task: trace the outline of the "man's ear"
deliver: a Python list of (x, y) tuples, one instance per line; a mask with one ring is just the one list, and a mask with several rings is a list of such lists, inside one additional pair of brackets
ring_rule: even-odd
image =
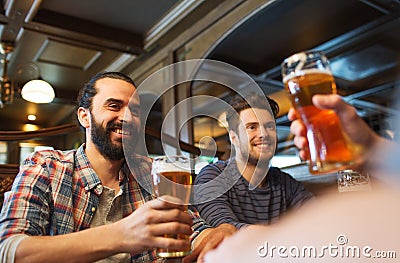
[(239, 144), (239, 140), (238, 136), (236, 132), (232, 130), (229, 130), (229, 137), (231, 142), (234, 146), (238, 146)]
[(90, 112), (89, 110), (82, 107), (79, 107), (77, 111), (77, 116), (80, 123), (84, 128), (89, 128), (90, 126), (91, 120), (90, 122), (91, 115), (90, 117)]

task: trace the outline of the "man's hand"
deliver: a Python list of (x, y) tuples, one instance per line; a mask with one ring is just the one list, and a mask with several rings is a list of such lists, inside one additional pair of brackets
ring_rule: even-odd
[(209, 251), (214, 249), (226, 238), (234, 234), (237, 230), (235, 227), (229, 224), (222, 224), (215, 228), (209, 228), (202, 231), (196, 239), (194, 245), (194, 249), (192, 253), (184, 258), (182, 262), (185, 263), (189, 263), (195, 261), (197, 257), (197, 263), (203, 263), (205, 254)]
[(119, 221), (120, 227), (119, 229), (122, 233), (124, 247), (121, 251), (137, 252), (157, 248), (181, 249), (190, 247), (190, 242), (188, 241), (162, 237), (165, 234), (180, 234), (191, 235), (193, 231), (191, 230), (192, 220), (189, 214), (184, 211), (184, 207), (173, 202), (167, 202), (171, 197), (164, 197), (153, 200), (146, 203), (129, 216)]
[(163, 238), (164, 234), (179, 234), (192, 235), (192, 220), (190, 215), (184, 210), (184, 206), (171, 203), (156, 199), (146, 203), (135, 211), (130, 215), (116, 222), (63, 235), (47, 236), (29, 236), (22, 240), (17, 248), (16, 255), (16, 262), (70, 262), (74, 260), (82, 262), (92, 262), (103, 259), (118, 253), (137, 253), (156, 248), (162, 248), (181, 249), (190, 247), (190, 242), (171, 238)]
[[(339, 95), (333, 94), (328, 95), (314, 95), (312, 99), (313, 104), (318, 108), (323, 109), (330, 109), (335, 111), (339, 118), (344, 132), (349, 140), (360, 148), (359, 152), (365, 152), (365, 149), (370, 149), (381, 140), (377, 134), (365, 123), (363, 119), (358, 116), (355, 108), (344, 101), (342, 99)], [(301, 159), (305, 160), (309, 158), (308, 153), (308, 143), (306, 135), (307, 133), (305, 125), (297, 117), (296, 111), (292, 107), (288, 114), (288, 119), (292, 121), (290, 129), (295, 136), (294, 139), (294, 143), (300, 150), (299, 154)]]

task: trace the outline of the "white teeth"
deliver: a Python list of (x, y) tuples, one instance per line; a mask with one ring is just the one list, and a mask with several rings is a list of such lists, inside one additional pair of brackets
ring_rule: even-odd
[(263, 144), (257, 144), (254, 146), (259, 147), (270, 147), (270, 144), (266, 143), (261, 143)]
[(115, 129), (114, 132), (119, 134), (128, 135), (128, 133), (127, 132), (123, 132), (123, 130), (121, 129)]

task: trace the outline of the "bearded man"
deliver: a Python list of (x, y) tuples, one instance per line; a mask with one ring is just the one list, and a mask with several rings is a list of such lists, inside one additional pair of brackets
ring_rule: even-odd
[[(189, 241), (168, 238), (166, 234), (179, 235), (191, 235), (197, 242), (192, 253), (184, 258), (182, 262), (191, 262), (197, 258), (200, 263), (205, 252), (213, 248), (231, 232), (223, 228), (210, 228), (192, 209), (187, 213), (180, 205), (165, 201), (169, 197), (155, 199), (150, 191), (145, 189), (151, 189), (151, 159), (132, 152), (132, 156), (124, 156), (123, 140), (131, 142), (127, 147), (134, 147), (140, 131), (140, 100), (134, 82), (126, 75), (116, 72), (104, 72), (96, 75), (82, 88), (78, 96), (77, 117), (80, 125), (85, 134), (85, 142), (77, 149), (67, 151), (53, 150), (38, 151), (29, 156), (22, 164), (10, 192), (6, 193), (0, 217), (0, 261), (9, 263), (16, 262), (156, 262), (163, 262), (155, 253), (155, 248), (174, 249), (182, 249), (191, 245)], [(147, 181), (138, 182), (137, 178), (147, 178)], [(131, 166), (127, 166), (127, 157)]]

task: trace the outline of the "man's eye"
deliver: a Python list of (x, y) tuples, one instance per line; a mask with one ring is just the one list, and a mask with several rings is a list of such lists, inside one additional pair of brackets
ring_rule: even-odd
[(108, 107), (112, 109), (119, 109), (119, 105), (115, 104), (109, 104)]
[(135, 116), (139, 116), (140, 114), (140, 108), (135, 106), (131, 107), (129, 107), (129, 109), (132, 115)]
[(275, 130), (275, 125), (273, 124), (268, 124), (270, 125), (266, 125), (265, 128), (269, 130)]
[(140, 111), (138, 110), (132, 110), (130, 111), (133, 116), (139, 116), (140, 115)]

